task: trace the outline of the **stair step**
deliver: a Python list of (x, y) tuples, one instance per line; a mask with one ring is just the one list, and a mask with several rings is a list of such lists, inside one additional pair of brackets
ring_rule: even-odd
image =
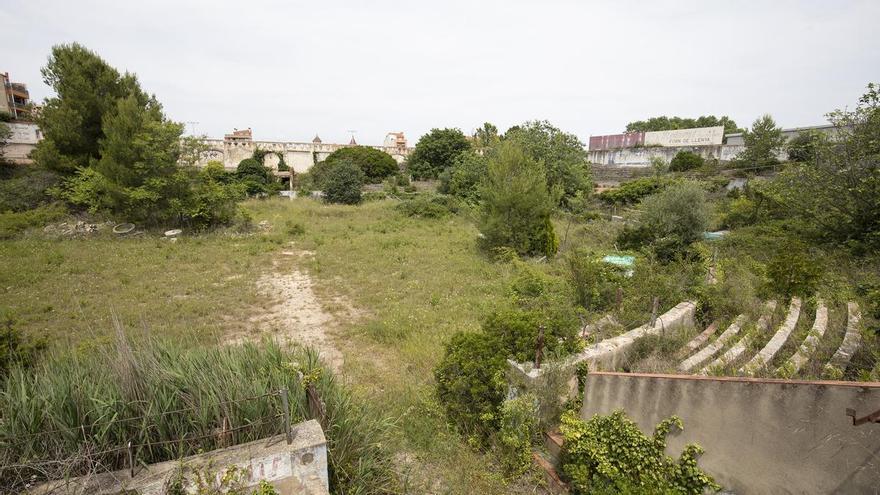
[(561, 458), (564, 439), (559, 431), (553, 430), (555, 431), (549, 431), (544, 433), (544, 444), (548, 454), (548, 460), (556, 467), (560, 466), (560, 462)]
[(538, 452), (532, 452), (532, 460), (534, 465), (543, 472), (547, 485), (547, 491), (550, 493), (560, 495), (566, 495), (570, 493), (568, 485), (564, 482), (563, 482), (558, 473), (550, 461), (544, 457), (545, 456)]

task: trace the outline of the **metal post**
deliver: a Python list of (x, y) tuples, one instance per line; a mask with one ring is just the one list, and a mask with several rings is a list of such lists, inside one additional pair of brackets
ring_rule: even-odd
[(545, 341), (545, 336), (544, 334), (545, 330), (543, 324), (539, 328), (539, 333), (537, 339), (536, 345), (535, 366), (536, 369), (540, 369), (541, 365), (541, 361), (543, 356), (543, 349)]
[(657, 314), (659, 307), (659, 297), (655, 296), (654, 296), (652, 305), (651, 324), (652, 329), (655, 326), (657, 318)]
[(288, 390), (285, 388), (280, 390), (280, 394), (282, 402), (283, 413), (284, 429), (287, 444), (290, 445), (293, 439), (292, 436), (290, 420), (290, 409), (288, 395)]

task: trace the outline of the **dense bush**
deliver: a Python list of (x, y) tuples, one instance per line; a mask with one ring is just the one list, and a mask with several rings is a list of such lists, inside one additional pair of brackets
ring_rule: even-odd
[(818, 148), (825, 145), (825, 135), (817, 131), (805, 131), (800, 133), (786, 143), (786, 150), (790, 161), (805, 163), (814, 163), (818, 157)]
[(787, 167), (761, 191), (777, 208), (778, 212), (803, 224), (806, 228), (805, 233), (811, 237), (839, 245), (845, 245), (858, 254), (873, 252), (880, 246), (880, 179), (880, 93), (880, 87), (871, 84), (854, 109), (838, 110), (829, 114), (829, 118), (834, 127), (833, 138), (814, 142), (816, 157), (812, 162)]
[(675, 184), (658, 193), (648, 197), (641, 203), (641, 214), (635, 227), (627, 226), (621, 233), (618, 240), (623, 248), (634, 249), (649, 245), (659, 258), (667, 261), (684, 254), (691, 243), (700, 239), (708, 226), (710, 217), (710, 206), (707, 202), (705, 191), (696, 183), (688, 181)]
[(497, 429), (499, 417), (498, 413), (506, 393), (505, 369), (506, 365), (505, 357), (499, 350), (499, 344), (495, 338), (484, 333), (468, 332), (456, 332), (445, 346), (444, 355), (434, 372), (437, 395), (445, 409), (448, 419), (465, 432), (484, 438), (488, 433)]
[(404, 200), (397, 204), (395, 208), (406, 216), (428, 218), (440, 218), (458, 212), (459, 208), (458, 201), (454, 198), (446, 195), (426, 194), (417, 194), (411, 198)]
[(345, 161), (339, 161), (331, 164), (327, 174), (323, 192), (325, 201), (330, 203), (349, 204), (356, 204), (360, 203), (362, 198), (361, 191), (364, 180), (364, 176), (361, 168), (351, 162)]
[(236, 171), (236, 178), (245, 187), (246, 193), (250, 196), (255, 196), (269, 193), (272, 189), (270, 185), (274, 182), (274, 176), (269, 168), (265, 167), (261, 162), (253, 158), (248, 158), (239, 162)]
[(453, 128), (439, 129), (434, 128), (426, 135), (421, 137), (407, 160), (407, 171), (416, 179), (430, 179), (437, 178), (442, 171), (453, 166), (453, 162), (459, 154), (470, 149), (470, 143), (460, 129)]
[(570, 284), (574, 288), (576, 302), (584, 308), (591, 311), (599, 311), (608, 309), (615, 301), (618, 288), (622, 287), (625, 281), (621, 269), (602, 261), (595, 253), (578, 249), (569, 254), (566, 258), (566, 262)]
[(807, 246), (798, 241), (790, 240), (781, 244), (767, 265), (767, 274), (769, 281), (768, 289), (771, 293), (786, 296), (810, 296), (815, 292), (823, 270), (822, 259), (809, 251)]
[(12, 367), (25, 368), (31, 368), (37, 361), (38, 356), (47, 348), (47, 341), (43, 339), (26, 339), (15, 327), (15, 322), (11, 314), (0, 314), (0, 380), (2, 380)]
[(57, 173), (32, 165), (11, 165), (5, 166), (0, 163), (0, 212), (21, 212), (51, 202), (52, 198), (48, 191), (59, 183), (60, 177)]
[(481, 182), (487, 174), (488, 161), (485, 156), (470, 152), (464, 152), (456, 157), (451, 168), (446, 169), (440, 176), (440, 184), (438, 188), (438, 192), (455, 196), (475, 204), (480, 200), (479, 187)]
[(384, 179), (397, 173), (399, 169), (397, 162), (391, 156), (384, 152), (374, 148), (365, 146), (352, 146), (338, 149), (330, 154), (324, 161), (330, 164), (343, 161), (348, 161), (360, 167), (367, 181), (371, 183), (379, 183)]
[(699, 154), (689, 151), (679, 151), (672, 159), (669, 165), (669, 170), (675, 172), (682, 172), (702, 167), (705, 163), (704, 158)]
[(577, 331), (579, 327), (578, 313), (572, 306), (564, 304), (550, 304), (541, 308), (527, 309), (514, 307), (498, 309), (489, 314), (482, 323), (484, 332), (493, 337), (500, 346), (499, 351), (506, 358), (511, 358), (519, 362), (534, 362), (536, 353), (536, 344), (540, 327), (544, 327), (544, 355), (568, 355), (580, 350)]
[(499, 455), (505, 473), (509, 476), (516, 476), (524, 474), (531, 465), (532, 455), (532, 444), (539, 432), (537, 403), (538, 399), (534, 394), (526, 393), (503, 402), (500, 412), (500, 427), (497, 435)]
[(723, 225), (728, 228), (736, 228), (750, 225), (756, 222), (758, 218), (758, 206), (752, 199), (745, 195), (732, 199), (726, 206), (726, 210), (723, 215), (722, 220)]
[(615, 188), (604, 191), (598, 195), (599, 199), (608, 204), (619, 205), (629, 205), (634, 204), (640, 201), (644, 198), (661, 190), (666, 187), (671, 183), (669, 180), (657, 177), (646, 177), (623, 183)]
[[(36, 479), (30, 479), (34, 471), (5, 470), (0, 475), (0, 485), (14, 489), (13, 481), (40, 482), (47, 477), (61, 478), (83, 474), (96, 464), (111, 470), (127, 467), (127, 458), (117, 453), (128, 444), (153, 444), (149, 447), (135, 450), (137, 464), (172, 460), (205, 451), (280, 434), (281, 401), (276, 397), (244, 400), (287, 388), (293, 423), (316, 418), (307, 401), (306, 383), (313, 383), (327, 410), (322, 426), (328, 441), (328, 466), (332, 493), (386, 493), (398, 490), (392, 457), (384, 445), (390, 431), (388, 421), (350, 395), (312, 351), (286, 350), (274, 343), (193, 347), (174, 342), (150, 340), (130, 346), (122, 337), (116, 345), (92, 348), (85, 354), (59, 350), (43, 357), (33, 370), (11, 369), (0, 391), (0, 410), (5, 411), (0, 430), (5, 445), (0, 451), (0, 466), (45, 462)], [(88, 436), (91, 462), (74, 464), (53, 461), (82, 456), (83, 434)], [(232, 435), (212, 434), (230, 426), (248, 426)], [(126, 418), (143, 418), (134, 422)], [(182, 438), (198, 438), (181, 442)]]
[(648, 437), (620, 409), (606, 416), (596, 415), (586, 421), (581, 420), (574, 411), (563, 413), (561, 429), (565, 442), (563, 461), (563, 472), (570, 479), (574, 493), (580, 494), (593, 493), (675, 493), (699, 495), (709, 490), (716, 491), (720, 489), (711, 476), (702, 471), (697, 465), (697, 457), (704, 451), (697, 445), (688, 443), (678, 460), (665, 455), (666, 438), (673, 427), (683, 429), (682, 421), (674, 415), (658, 424), (652, 437)]
[(29, 210), (18, 212), (0, 212), (0, 239), (5, 239), (12, 238), (30, 228), (41, 227), (49, 223), (57, 220), (67, 215), (67, 211), (63, 204), (57, 203), (45, 205)]
[(558, 239), (549, 218), (556, 202), (549, 192), (541, 165), (528, 157), (519, 147), (504, 142), (489, 161), (488, 174), (481, 190), (483, 200), (479, 226), (483, 236), (480, 240), (481, 247), (488, 250), (503, 246), (510, 247), (521, 255), (536, 255), (553, 256), (558, 248)]

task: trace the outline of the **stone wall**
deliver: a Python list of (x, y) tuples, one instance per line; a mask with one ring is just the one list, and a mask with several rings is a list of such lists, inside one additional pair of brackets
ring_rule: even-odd
[[(219, 139), (206, 139), (205, 143), (209, 148), (198, 165), (203, 166), (209, 161), (220, 161), (227, 170), (234, 170), (242, 160), (251, 157), (257, 148), (271, 152), (265, 159), (265, 165), (272, 169), (276, 170), (279, 162), (276, 152), (282, 154), (287, 165), (296, 173), (306, 172), (316, 163), (322, 161), (332, 152), (349, 145), (318, 143), (280, 142), (268, 141), (232, 142)], [(410, 152), (412, 148), (405, 148), (378, 146), (370, 146), (392, 156), (398, 163), (402, 163)]]
[[(42, 495), (81, 494), (106, 495), (164, 495), (167, 482), (179, 475), (182, 465), (184, 474), (197, 471), (210, 478), (217, 479), (234, 468), (243, 471), (242, 488), (256, 487), (262, 479), (268, 482), (282, 495), (325, 495), (329, 493), (326, 437), (317, 421), (310, 420), (293, 427), (293, 442), (288, 446), (284, 435), (256, 441), (177, 460), (137, 467), (134, 477), (126, 470), (48, 483), (33, 489), (29, 493)], [(187, 478), (186, 489), (190, 492), (195, 488)]]
[(685, 430), (668, 436), (668, 454), (677, 456), (687, 443), (697, 443), (707, 451), (699, 459), (699, 465), (710, 474), (728, 491), (738, 493), (876, 493), (880, 484), (880, 425), (871, 423), (855, 426), (845, 410), (852, 407), (860, 417), (880, 409), (880, 383), (791, 381), (728, 377), (706, 377), (598, 372), (587, 375), (581, 416), (585, 418), (622, 409), (649, 435), (659, 421), (676, 414), (683, 420)]

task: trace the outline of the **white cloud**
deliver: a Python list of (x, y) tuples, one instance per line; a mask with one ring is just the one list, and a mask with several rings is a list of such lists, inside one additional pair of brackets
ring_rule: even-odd
[(310, 140), (316, 131), (327, 141), (347, 141), (347, 129), (356, 129), (359, 142), (378, 143), (387, 131), (404, 130), (412, 141), (432, 127), (456, 126), (468, 131), (488, 120), (503, 128), (532, 118), (545, 118), (585, 139), (591, 134), (619, 132), (627, 122), (656, 115), (728, 114), (744, 126), (762, 113), (771, 113), (782, 126), (821, 124), (825, 112), (854, 102), (880, 66), (880, 40), (872, 25), (880, 16), (880, 3), (870, 1), (812, 2), (582, 2), (570, 1), (416, 2), (154, 1), (150, 2), (6, 0), (0, 6), (0, 46), (5, 47), (1, 69), (28, 86), (38, 99), (49, 94), (38, 73), (54, 43), (80, 41), (117, 67), (137, 73), (147, 91), (155, 92), (173, 120), (200, 122), (198, 130), (217, 137), (234, 127), (252, 127), (258, 139)]

